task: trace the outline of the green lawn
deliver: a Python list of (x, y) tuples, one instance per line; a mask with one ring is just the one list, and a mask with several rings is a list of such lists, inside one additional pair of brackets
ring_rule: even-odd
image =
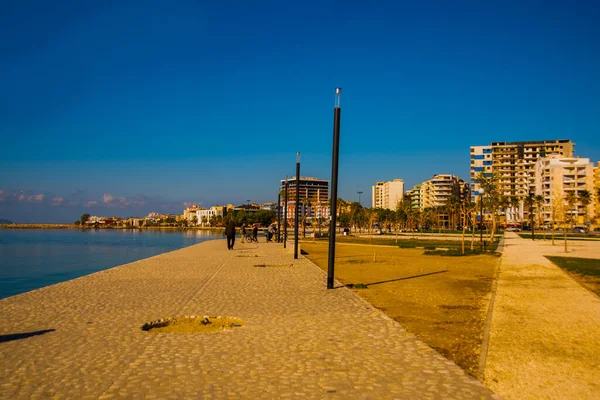
[[(591, 240), (600, 241), (600, 236), (590, 236), (583, 234), (577, 234), (567, 233), (567, 240)], [(554, 238), (555, 236), (555, 240), (559, 240), (564, 239), (564, 233), (561, 231), (555, 231)], [(531, 233), (526, 232), (522, 232), (518, 234), (522, 238), (527, 239), (531, 239)], [(535, 233), (534, 236), (535, 240), (540, 240), (544, 239), (544, 234)], [(545, 236), (546, 240), (551, 240), (552, 235), (551, 232), (546, 232)]]
[[(399, 237), (398, 242), (394, 238), (373, 240), (369, 243), (369, 238), (361, 237), (362, 238), (352, 237), (347, 237), (339, 236), (335, 239), (337, 243), (348, 243), (367, 244), (393, 246), (397, 246), (401, 248), (424, 248), (427, 254), (436, 255), (459, 255), (456, 251), (460, 252), (461, 248), (461, 240), (437, 240), (417, 239), (413, 240), (405, 237)], [(474, 245), (474, 251), (470, 252), (470, 236), (465, 236), (465, 247), (467, 255), (478, 254), (482, 254), (479, 250), (479, 236), (477, 236)], [(498, 240), (491, 243), (486, 240), (486, 253), (495, 252), (497, 248)], [(450, 253), (446, 254), (445, 250), (439, 251), (440, 248), (449, 249)], [(323, 239), (317, 239), (317, 242), (329, 240), (325, 238)], [(308, 239), (305, 241), (309, 242), (312, 240)]]
[(573, 258), (571, 257), (546, 256), (546, 258), (561, 268), (567, 271), (576, 281), (596, 294), (600, 296), (600, 259)]

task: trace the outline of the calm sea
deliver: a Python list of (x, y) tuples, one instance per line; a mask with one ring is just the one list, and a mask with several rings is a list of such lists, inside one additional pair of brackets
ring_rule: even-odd
[(49, 229), (13, 230), (0, 229), (0, 298), (4, 298), (75, 278), (95, 272), (188, 246), (204, 241), (223, 238), (223, 236), (205, 231), (190, 231), (150, 230), (146, 231), (130, 230), (74, 230), (70, 229), (58, 230)]

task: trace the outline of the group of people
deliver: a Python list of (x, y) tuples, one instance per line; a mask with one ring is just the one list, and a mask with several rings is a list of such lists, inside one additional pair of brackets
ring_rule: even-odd
[[(227, 246), (230, 251), (234, 248), (236, 231), (236, 227), (234, 221), (230, 220), (227, 225), (225, 229), (225, 234), (227, 238)], [(273, 241), (273, 237), (278, 231), (278, 226), (276, 221), (269, 225), (267, 232), (267, 242)], [(240, 228), (242, 243), (244, 242), (248, 235), (248, 231), (249, 227), (244, 223)], [(252, 229), (252, 240), (257, 241), (258, 228), (258, 224), (253, 224)]]

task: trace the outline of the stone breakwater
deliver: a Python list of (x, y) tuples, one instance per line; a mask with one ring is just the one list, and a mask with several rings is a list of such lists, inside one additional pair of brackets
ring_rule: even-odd
[[(490, 390), (405, 330), (398, 324), (342, 286), (334, 290), (326, 290), (326, 275), (307, 259), (294, 260), (290, 247), (285, 251), (279, 243), (237, 244), (234, 251), (227, 251), (224, 241), (216, 240), (203, 243), (9, 298), (0, 301), (0, 398), (180, 398), (351, 398), (494, 398)], [(233, 316), (245, 322), (235, 329), (206, 333), (151, 333), (140, 329), (145, 322), (173, 316)], [(255, 268), (256, 261), (268, 265), (292, 265), (288, 268)]]

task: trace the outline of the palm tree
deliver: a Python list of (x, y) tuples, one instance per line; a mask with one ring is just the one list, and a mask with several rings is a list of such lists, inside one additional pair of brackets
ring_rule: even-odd
[(573, 217), (573, 210), (577, 201), (577, 196), (575, 192), (571, 191), (565, 195), (565, 199), (567, 203), (567, 209), (564, 216), (566, 220), (564, 226), (564, 234), (565, 250), (565, 254), (567, 251), (567, 223), (572, 231)]
[[(541, 195), (536, 195), (534, 198), (534, 202), (537, 213), (538, 219), (538, 225), (540, 228), (543, 224), (543, 209), (544, 197)], [(545, 230), (542, 230), (543, 234), (543, 238), (545, 241)]]
[(591, 193), (587, 190), (583, 190), (579, 192), (579, 199), (581, 204), (584, 208), (584, 224), (587, 223), (588, 211), (587, 207), (588, 207), (592, 200), (591, 197)]

